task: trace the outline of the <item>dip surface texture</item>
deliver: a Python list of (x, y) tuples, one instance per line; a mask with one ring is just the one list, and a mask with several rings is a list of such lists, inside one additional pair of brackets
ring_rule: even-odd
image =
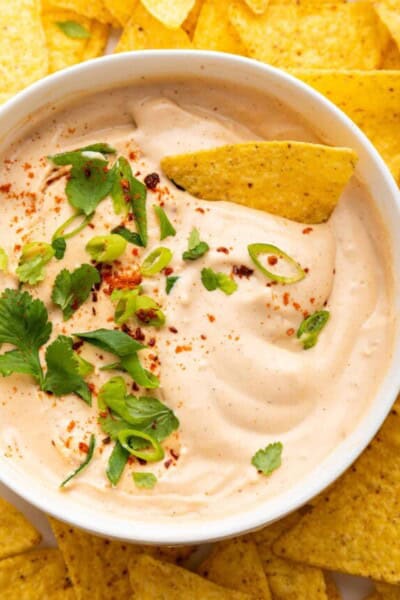
[[(163, 156), (248, 140), (267, 139), (318, 141), (315, 132), (284, 107), (263, 96), (200, 81), (143, 84), (80, 98), (61, 109), (51, 110), (1, 156), (1, 201), (0, 244), (9, 255), (9, 273), (15, 273), (22, 246), (31, 241), (50, 241), (55, 230), (74, 213), (65, 196), (67, 167), (55, 169), (46, 156), (105, 141), (130, 161), (134, 175), (141, 180), (155, 172), (161, 179), (147, 194), (150, 244), (144, 249), (130, 244), (99, 291), (64, 322), (61, 311), (50, 301), (53, 282), (63, 267), (71, 271), (91, 260), (84, 247), (93, 236), (108, 234), (124, 220), (115, 214), (110, 197), (100, 203), (91, 224), (68, 242), (64, 259), (48, 263), (44, 282), (23, 288), (44, 301), (53, 325), (52, 337), (114, 326), (114, 306), (109, 295), (115, 279), (131, 274), (153, 249), (163, 245), (173, 251), (172, 275), (180, 277), (167, 295), (165, 272), (142, 280), (143, 292), (160, 303), (167, 320), (161, 329), (140, 325), (148, 348), (140, 353), (143, 362), (160, 377), (161, 387), (150, 392), (173, 410), (181, 425), (164, 443), (165, 457), (162, 462), (143, 465), (130, 460), (117, 487), (113, 488), (104, 474), (112, 446), (98, 426), (97, 390), (112, 376), (122, 374), (99, 369), (116, 358), (85, 343), (78, 353), (96, 366), (89, 378), (93, 393), (92, 408), (73, 394), (58, 398), (40, 391), (26, 374), (0, 378), (0, 452), (30, 479), (39, 481), (44, 493), (65, 494), (94, 510), (116, 512), (121, 517), (147, 520), (218, 517), (240, 513), (291, 488), (314, 469), (356, 427), (376, 393), (390, 361), (394, 323), (389, 251), (380, 217), (359, 181), (351, 180), (328, 224), (307, 226), (226, 202), (206, 202), (192, 197), (163, 178), (159, 163)], [(291, 285), (273, 284), (251, 261), (246, 246), (255, 242), (273, 244), (295, 259), (307, 273), (305, 279)], [(295, 334), (305, 315), (324, 309), (331, 315), (314, 348), (305, 350)], [(282, 466), (266, 478), (250, 462), (257, 450), (277, 441), (283, 443)], [(199, 275), (205, 266), (232, 276), (239, 288), (231, 295), (205, 289)], [(61, 481), (85, 459), (81, 443), (88, 444), (92, 432), (98, 438), (95, 456), (88, 468), (63, 491), (57, 491)], [(211, 250), (195, 261), (183, 261), (182, 256), (194, 226)], [(161, 204), (178, 233), (160, 242), (160, 230), (152, 206)], [(154, 472), (158, 481), (152, 490), (136, 488), (132, 472)], [(19, 285), (15, 275), (0, 273), (0, 291)], [(124, 224), (133, 230), (136, 225), (125, 220)], [(133, 380), (123, 374), (130, 388)]]

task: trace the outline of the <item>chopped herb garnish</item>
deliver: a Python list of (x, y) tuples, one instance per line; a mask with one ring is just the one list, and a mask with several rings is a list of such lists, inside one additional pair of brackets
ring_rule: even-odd
[(142, 489), (153, 489), (157, 482), (157, 477), (153, 473), (147, 472), (134, 472), (132, 475), (135, 484), (137, 488)]
[(171, 262), (173, 255), (172, 251), (168, 248), (164, 247), (159, 247), (150, 253), (144, 260), (141, 267), (141, 272), (143, 276), (149, 277), (153, 276), (161, 272)]
[[(298, 282), (305, 278), (306, 274), (300, 265), (291, 257), (279, 248), (271, 244), (257, 243), (248, 245), (248, 251), (253, 263), (257, 266), (260, 271), (270, 279), (279, 283), (286, 284), (290, 284)], [(281, 274), (271, 271), (269, 267), (278, 264), (280, 260), (284, 262), (286, 270), (289, 266), (290, 274), (288, 275)], [(268, 268), (260, 262), (259, 258), (262, 254), (267, 256)]]
[[(118, 440), (122, 447), (132, 455), (148, 462), (158, 462), (164, 458), (164, 450), (160, 444), (153, 435), (136, 429), (126, 429), (118, 432)], [(135, 449), (134, 441), (143, 440), (150, 448), (139, 450)]]
[(82, 366), (73, 350), (73, 344), (72, 339), (66, 336), (60, 335), (49, 345), (46, 351), (47, 373), (43, 385), (43, 389), (53, 393), (57, 396), (74, 393), (81, 397), (87, 404), (91, 405), (91, 391), (81, 375)]
[(195, 228), (193, 228), (189, 236), (188, 241), (188, 250), (181, 255), (184, 260), (196, 260), (201, 257), (207, 252), (209, 251), (209, 245), (205, 242), (200, 240), (200, 236), (199, 231)]
[(55, 259), (60, 260), (64, 257), (66, 249), (66, 242), (65, 238), (61, 237), (59, 237), (53, 240), (51, 245), (55, 253)]
[(51, 297), (53, 302), (60, 307), (63, 313), (64, 320), (68, 320), (79, 307), (86, 301), (90, 294), (93, 285), (100, 282), (100, 276), (98, 270), (88, 264), (83, 264), (71, 273), (65, 268), (58, 275), (54, 283)]
[(303, 320), (297, 332), (297, 338), (299, 338), (303, 344), (303, 349), (309, 349), (316, 345), (320, 333), (325, 326), (329, 319), (330, 315), (329, 311), (323, 310), (321, 311), (317, 311)]
[(136, 300), (135, 316), (139, 321), (145, 325), (152, 326), (159, 328), (165, 324), (166, 319), (165, 315), (156, 301), (149, 297), (145, 295), (139, 295)]
[(137, 246), (142, 247), (143, 245), (141, 238), (139, 234), (128, 229), (124, 226), (118, 226), (111, 230), (111, 233), (119, 235), (124, 238), (127, 242)]
[(178, 276), (168, 276), (166, 279), (166, 293), (169, 295), (172, 289), (180, 277)]
[(79, 23), (75, 21), (71, 20), (67, 20), (65, 21), (60, 21), (56, 22), (56, 24), (66, 36), (75, 39), (87, 39), (91, 37), (91, 35), (89, 31)]
[(121, 358), (121, 368), (127, 372), (137, 384), (145, 388), (149, 389), (153, 389), (158, 388), (160, 384), (157, 376), (156, 376), (150, 371), (144, 368), (141, 364), (139, 358), (137, 354), (133, 354)]
[(115, 355), (119, 357), (123, 357), (131, 355), (146, 347), (125, 333), (117, 330), (100, 329), (95, 331), (73, 334), (89, 343)]
[(127, 244), (126, 240), (122, 236), (115, 234), (108, 234), (110, 235), (98, 236), (93, 237), (86, 245), (85, 248), (90, 255), (92, 259), (98, 262), (112, 262), (121, 256), (125, 251)]
[(136, 305), (137, 297), (140, 292), (140, 288), (138, 287), (134, 289), (114, 290), (111, 295), (111, 300), (117, 303), (115, 311), (114, 320), (117, 324), (121, 325), (127, 322), (134, 314), (136, 310)]
[(0, 271), (6, 272), (8, 267), (8, 258), (7, 254), (4, 249), (0, 247)]
[(71, 473), (60, 485), (60, 487), (65, 487), (69, 481), (70, 481), (76, 476), (80, 473), (88, 466), (92, 459), (94, 454), (96, 444), (96, 440), (94, 435), (92, 434), (90, 438), (89, 447), (87, 455), (85, 459), (78, 468)]
[(232, 294), (236, 291), (238, 287), (236, 282), (227, 275), (221, 272), (217, 273), (210, 268), (203, 268), (201, 272), (201, 279), (204, 286), (208, 291), (213, 291), (219, 289), (228, 295)]
[(42, 301), (33, 299), (29, 293), (10, 289), (6, 289), (0, 297), (0, 345), (4, 343), (10, 344), (16, 348), (0, 355), (0, 375), (7, 376), (13, 373), (22, 373), (31, 375), (42, 387), (44, 378), (39, 358), (39, 350), (49, 339), (53, 325), (49, 322), (46, 308)]
[(131, 317), (135, 316), (137, 320), (146, 325), (151, 326), (160, 327), (164, 325), (165, 321), (165, 316), (157, 302), (145, 295), (140, 295), (140, 287), (133, 290), (114, 290), (111, 296), (111, 300), (117, 302), (114, 319), (116, 323), (121, 324), (125, 323)]
[(94, 156), (90, 153), (95, 153), (103, 155), (106, 154), (115, 154), (116, 150), (107, 143), (99, 142), (101, 143), (96, 143), (80, 148), (70, 151), (48, 156), (48, 159), (58, 166), (72, 165), (80, 161), (80, 159), (84, 153), (89, 153), (85, 158), (90, 158)]
[(107, 477), (112, 485), (115, 486), (117, 485), (122, 475), (130, 454), (123, 448), (119, 442), (116, 442), (113, 450), (109, 458), (107, 467), (106, 472)]
[(141, 241), (143, 246), (146, 247), (148, 241), (146, 203), (147, 193), (146, 186), (133, 176), (132, 170), (128, 161), (123, 157), (119, 157), (112, 170), (113, 184), (111, 193), (114, 205), (114, 209), (117, 214), (133, 212)]
[[(93, 218), (95, 213), (94, 212), (88, 215), (84, 215), (84, 212), (78, 211), (63, 223), (56, 231), (53, 235), (52, 240), (53, 242), (62, 237), (65, 240), (72, 238), (85, 228), (89, 224)], [(82, 220), (75, 228), (70, 231), (66, 233), (66, 232), (76, 220)]]
[(153, 208), (159, 220), (160, 230), (160, 239), (161, 241), (166, 238), (170, 236), (174, 236), (177, 234), (175, 229), (169, 220), (167, 215), (162, 207), (154, 204)]
[(31, 242), (23, 246), (19, 264), (16, 270), (16, 274), (21, 282), (33, 285), (43, 280), (45, 276), (45, 267), (55, 255), (55, 252), (51, 245), (44, 242)]
[(78, 365), (78, 374), (82, 377), (84, 378), (94, 372), (94, 365), (85, 359), (79, 354), (76, 352), (74, 352), (74, 357), (76, 358)]
[(261, 449), (256, 452), (252, 459), (252, 464), (258, 471), (267, 476), (271, 474), (275, 470), (281, 466), (281, 458), (283, 447), (282, 442), (276, 442), (268, 445), (265, 449)]

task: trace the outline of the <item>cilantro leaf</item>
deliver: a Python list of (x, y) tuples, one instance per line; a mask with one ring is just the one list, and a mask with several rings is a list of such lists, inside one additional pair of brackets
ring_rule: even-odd
[(203, 268), (201, 272), (201, 280), (205, 288), (209, 291), (213, 291), (219, 289), (225, 293), (225, 294), (230, 295), (236, 291), (238, 287), (236, 282), (227, 275), (221, 272), (217, 273), (210, 268)]
[(144, 368), (140, 362), (138, 355), (137, 353), (122, 357), (120, 363), (122, 370), (126, 371), (138, 385), (148, 389), (154, 389), (159, 387), (160, 383), (158, 377), (156, 376), (150, 371)]
[(195, 260), (199, 258), (205, 254), (209, 249), (209, 245), (205, 242), (200, 240), (200, 236), (199, 232), (197, 228), (193, 228), (189, 236), (188, 241), (188, 250), (182, 253), (182, 258), (185, 260)]
[(139, 350), (145, 348), (145, 346), (135, 340), (125, 333), (117, 330), (100, 329), (94, 331), (82, 333), (76, 333), (75, 335), (85, 341), (117, 356), (121, 358), (125, 357), (137, 352)]
[(55, 253), (55, 259), (60, 260), (64, 257), (66, 249), (66, 242), (65, 238), (61, 237), (58, 237), (52, 241), (52, 247)]
[(133, 478), (134, 482), (137, 488), (142, 489), (153, 489), (157, 482), (157, 477), (153, 473), (149, 472), (150, 473), (142, 472), (133, 472)]
[(66, 336), (60, 335), (47, 347), (46, 354), (47, 371), (43, 386), (44, 390), (54, 393), (57, 397), (65, 394), (74, 393), (81, 397), (87, 404), (91, 405), (91, 393), (88, 386), (80, 374), (80, 365), (73, 350), (73, 344), (72, 339)]
[(45, 305), (38, 299), (34, 300), (29, 293), (10, 289), (6, 289), (0, 297), (0, 344), (7, 343), (17, 348), (0, 355), (0, 375), (7, 376), (14, 372), (30, 374), (42, 385), (43, 381), (43, 373), (39, 358), (39, 348), (47, 342), (51, 334), (52, 326), (48, 319), (48, 315)]
[(109, 480), (113, 486), (117, 485), (121, 477), (127, 462), (130, 455), (128, 451), (124, 449), (118, 441), (117, 441), (111, 454), (109, 458), (108, 463), (106, 470), (106, 474)]
[(64, 21), (59, 21), (55, 23), (65, 35), (73, 39), (87, 39), (91, 37), (91, 35), (89, 31), (79, 23), (75, 21), (71, 20)]
[(43, 280), (45, 276), (45, 266), (48, 264), (55, 254), (55, 252), (51, 245), (44, 242), (31, 242), (23, 246), (19, 264), (16, 270), (16, 274), (21, 282), (33, 285)]
[(87, 467), (91, 461), (93, 457), (96, 444), (96, 440), (94, 435), (92, 434), (90, 438), (89, 447), (87, 455), (85, 459), (78, 468), (73, 471), (60, 485), (60, 487), (63, 487), (77, 475), (83, 471)]
[(153, 208), (157, 217), (158, 217), (160, 226), (160, 240), (162, 241), (167, 237), (176, 235), (176, 231), (175, 229), (169, 220), (167, 215), (161, 206), (155, 205), (154, 204)]
[(166, 279), (166, 293), (169, 295), (176, 282), (177, 282), (180, 277), (178, 276), (168, 276)]
[(310, 315), (302, 321), (296, 335), (298, 339), (300, 339), (303, 344), (303, 349), (310, 349), (316, 345), (320, 333), (327, 323), (330, 317), (330, 312), (325, 310), (317, 311)]
[(54, 283), (51, 297), (53, 302), (60, 307), (63, 312), (64, 320), (68, 320), (79, 307), (86, 301), (90, 294), (93, 285), (100, 282), (100, 276), (98, 270), (89, 264), (83, 264), (71, 273), (65, 268), (58, 274)]
[(118, 226), (111, 230), (111, 234), (112, 233), (119, 235), (124, 238), (127, 242), (137, 246), (141, 246), (142, 248), (143, 244), (141, 238), (139, 234), (128, 229), (124, 226), (120, 225), (122, 226)]
[(148, 240), (146, 206), (147, 190), (145, 185), (133, 176), (132, 170), (130, 164), (124, 157), (120, 157), (113, 167), (112, 174), (113, 179), (112, 194), (115, 212), (118, 214), (122, 212), (126, 213), (132, 211), (134, 215), (142, 245), (146, 248)]
[(101, 142), (93, 144), (77, 149), (53, 155), (47, 156), (51, 161), (58, 166), (72, 165), (76, 163), (79, 163), (82, 157), (82, 153), (89, 152), (94, 152), (100, 154), (115, 154), (117, 151), (106, 143)]
[(265, 449), (258, 450), (252, 458), (252, 464), (258, 471), (267, 476), (271, 474), (275, 470), (281, 466), (281, 457), (283, 446), (281, 442), (270, 443)]

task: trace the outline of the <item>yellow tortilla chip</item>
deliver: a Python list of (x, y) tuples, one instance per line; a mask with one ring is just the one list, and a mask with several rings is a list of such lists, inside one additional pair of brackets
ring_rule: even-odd
[(324, 71), (316, 70), (297, 70), (292, 73), (321, 92), (337, 105), (362, 129), (379, 151), (391, 170), (395, 179), (400, 183), (400, 71), (357, 71), (353, 72), (329, 70)]
[(112, 589), (115, 598), (131, 598), (131, 593), (127, 567), (129, 561), (135, 559), (139, 553), (147, 552), (163, 559), (175, 562), (181, 562), (187, 559), (193, 551), (193, 547), (186, 546), (173, 548), (134, 545), (102, 538), (92, 535), (54, 519), (50, 519), (50, 523), (65, 561), (71, 580), (76, 588), (80, 600), (109, 600), (109, 590)]
[(256, 14), (263, 14), (265, 11), (269, 2), (269, 0), (245, 0), (246, 3), (249, 8)]
[(174, 0), (172, 3), (171, 0), (141, 0), (142, 3), (151, 14), (166, 27), (173, 29), (179, 28), (185, 20), (194, 6), (196, 0)]
[(39, 533), (19, 511), (5, 500), (0, 497), (0, 560), (30, 550), (40, 543), (41, 537)]
[(40, 0), (13, 0), (1, 3), (0, 18), (1, 41), (0, 58), (0, 94), (14, 94), (48, 73), (48, 55), (45, 38), (40, 16)]
[(230, 201), (304, 223), (319, 223), (327, 220), (335, 207), (343, 190), (353, 173), (357, 158), (355, 152), (346, 148), (337, 148), (301, 142), (273, 141), (275, 142), (252, 142), (223, 146), (214, 149), (167, 157), (161, 161), (162, 169), (168, 177), (191, 194), (207, 200), (221, 200)]
[(339, 591), (335, 582), (330, 574), (325, 572), (324, 575), (325, 584), (326, 588), (326, 592), (328, 599), (329, 600), (342, 600), (342, 597)]
[(0, 561), (0, 596), (2, 600), (75, 600), (75, 594), (68, 576), (64, 561), (59, 550), (55, 548), (33, 550), (27, 553)]
[(106, 7), (115, 20), (119, 23), (120, 26), (125, 26), (132, 14), (136, 5), (139, 0), (103, 0)]
[(380, 0), (374, 3), (374, 6), (379, 16), (383, 22), (387, 27), (398, 46), (400, 49), (400, 0)]
[(92, 23), (91, 32), (91, 36), (88, 40), (88, 42), (84, 51), (82, 59), (83, 61), (92, 59), (103, 55), (107, 44), (110, 30), (109, 26), (94, 20)]
[(204, 0), (196, 0), (194, 5), (192, 9), (183, 23), (182, 27), (186, 32), (189, 36), (191, 40), (192, 39), (198, 20), (202, 7), (204, 3)]
[(381, 600), (400, 600), (400, 586), (393, 586), (388, 584), (380, 583), (376, 583), (376, 590), (377, 594)]
[(394, 40), (390, 40), (389, 44), (383, 56), (382, 62), (380, 66), (381, 69), (387, 69), (389, 70), (400, 69), (400, 50)]
[(243, 4), (237, 0), (231, 4), (229, 11), (230, 21), (237, 31), (250, 56), (278, 67), (286, 68), (295, 67), (322, 68), (374, 69), (378, 67), (388, 40), (383, 38), (382, 26), (371, 4), (367, 2), (345, 3), (270, 4), (262, 16), (256, 16)]
[(109, 24), (114, 26), (118, 26), (118, 22), (113, 18), (102, 0), (42, 0), (43, 11), (45, 12), (55, 8), (61, 9), (70, 10), (78, 14), (91, 19), (95, 19), (105, 24)]
[(131, 18), (124, 29), (121, 37), (114, 52), (122, 52), (131, 50), (152, 49), (185, 48), (191, 48), (192, 44), (186, 32), (182, 29), (169, 29), (156, 19), (139, 3), (136, 7)]
[(176, 566), (156, 560), (146, 555), (142, 555), (129, 564), (129, 570), (132, 592), (130, 596), (131, 600), (200, 600), (252, 600), (252, 597), (248, 594), (219, 586), (207, 580), (192, 572)]
[(274, 551), (284, 557), (333, 570), (370, 577), (393, 584), (400, 584), (400, 547), (398, 543), (400, 479), (400, 401), (398, 400), (380, 431), (369, 447), (354, 464), (332, 487), (323, 500), (310, 510), (293, 529), (283, 534), (274, 545)]
[(221, 586), (249, 593), (254, 600), (271, 600), (271, 596), (266, 576), (255, 545), (250, 539), (242, 538), (237, 538), (216, 544), (207, 558), (198, 568), (198, 573), (209, 580)]
[(200, 13), (194, 34), (193, 39), (194, 46), (199, 49), (208, 50), (214, 50), (236, 54), (247, 55), (246, 48), (242, 43), (238, 34), (228, 20), (228, 14), (229, 4), (220, 0), (205, 0)]

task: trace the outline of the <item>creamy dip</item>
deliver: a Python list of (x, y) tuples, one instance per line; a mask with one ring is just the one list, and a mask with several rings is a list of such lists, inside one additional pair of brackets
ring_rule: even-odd
[[(166, 155), (254, 139), (318, 140), (314, 131), (286, 108), (258, 93), (195, 80), (175, 84), (168, 82), (142, 84), (71, 100), (64, 108), (51, 107), (2, 154), (0, 244), (10, 256), (9, 274), (0, 273), (0, 291), (19, 284), (14, 274), (22, 246), (29, 241), (50, 241), (55, 230), (73, 213), (65, 193), (67, 167), (56, 173), (45, 156), (99, 142), (108, 142), (130, 161), (135, 176), (142, 181), (149, 173), (159, 173), (161, 182), (148, 192), (149, 243), (146, 249), (130, 245), (114, 269), (121, 273), (134, 269), (151, 250), (162, 245), (173, 250), (172, 273), (180, 278), (168, 296), (165, 291), (165, 273), (143, 280), (143, 291), (159, 302), (168, 320), (163, 328), (140, 326), (149, 347), (140, 353), (142, 361), (160, 377), (161, 387), (150, 392), (175, 412), (181, 427), (164, 442), (165, 458), (161, 462), (144, 465), (134, 461), (126, 467), (119, 484), (113, 488), (104, 474), (112, 446), (98, 427), (97, 391), (111, 377), (120, 373), (99, 370), (116, 358), (86, 343), (78, 351), (96, 367), (89, 380), (95, 397), (91, 408), (74, 394), (57, 398), (40, 391), (28, 375), (13, 375), (0, 379), (0, 450), (26, 478), (40, 481), (44, 493), (56, 490), (63, 478), (84, 460), (83, 446), (94, 432), (98, 442), (91, 465), (58, 494), (68, 494), (84, 505), (143, 520), (176, 517), (204, 518), (239, 513), (287, 490), (311, 472), (355, 428), (369, 406), (383, 378), (391, 357), (393, 321), (389, 251), (380, 217), (361, 183), (353, 178), (328, 223), (311, 227), (230, 203), (201, 201), (180, 190), (162, 176), (159, 160)], [(94, 235), (105, 235), (122, 222), (108, 197), (98, 205), (93, 222), (68, 242), (64, 259), (48, 263), (44, 282), (23, 288), (44, 301), (53, 325), (53, 336), (114, 327), (114, 306), (104, 284), (97, 293), (97, 303), (90, 298), (64, 323), (61, 312), (51, 301), (52, 282), (63, 267), (71, 271), (91, 260), (84, 247)], [(255, 242), (275, 244), (302, 265), (308, 276), (293, 285), (273, 285), (251, 262), (246, 246)], [(315, 347), (305, 351), (295, 334), (305, 314), (325, 308), (331, 316)], [(200, 271), (204, 266), (229, 275), (243, 265), (254, 271), (250, 276), (233, 275), (239, 289), (229, 297), (219, 290), (210, 292), (201, 284)], [(283, 443), (282, 466), (267, 477), (258, 473), (250, 461), (256, 451), (276, 441)], [(194, 226), (211, 251), (192, 263), (181, 259)], [(160, 230), (151, 205), (161, 203), (177, 233), (160, 243)], [(158, 480), (153, 490), (138, 489), (132, 480), (132, 472), (153, 472)]]

